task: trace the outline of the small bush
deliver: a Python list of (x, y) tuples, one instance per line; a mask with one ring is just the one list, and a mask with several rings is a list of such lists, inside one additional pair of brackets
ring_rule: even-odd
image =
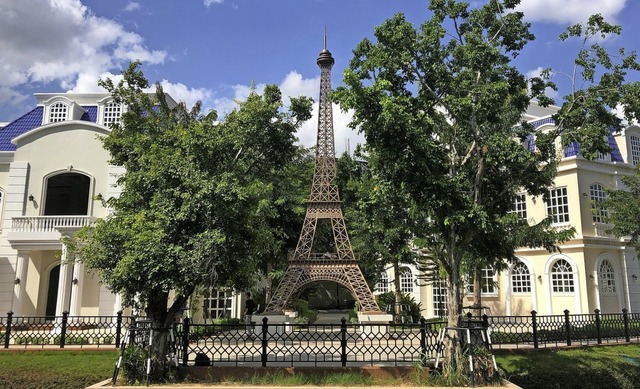
[(318, 315), (317, 311), (310, 309), (308, 301), (302, 299), (296, 300), (295, 308), (298, 314), (298, 315), (295, 319), (295, 324), (310, 324), (314, 323), (317, 319)]
[[(401, 320), (405, 322), (410, 321), (408, 322), (418, 323), (421, 317), (421, 303), (416, 302), (414, 298), (407, 293), (403, 293), (401, 297), (401, 303), (403, 307), (408, 307), (409, 309), (401, 312)], [(391, 291), (391, 292), (384, 293), (376, 296), (377, 304), (382, 308), (388, 306), (395, 307), (395, 292)], [(393, 314), (395, 312), (388, 312)]]
[(144, 382), (146, 379), (146, 369), (147, 351), (142, 347), (138, 345), (130, 345), (126, 347), (123, 357), (122, 364), (122, 369), (126, 384), (135, 384)]

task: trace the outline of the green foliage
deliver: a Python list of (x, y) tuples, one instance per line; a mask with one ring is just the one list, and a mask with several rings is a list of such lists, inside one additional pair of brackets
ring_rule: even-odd
[(559, 135), (564, 143), (580, 141), (585, 157), (608, 151), (606, 136), (610, 127), (619, 128), (620, 122), (610, 110), (621, 102), (629, 118), (637, 118), (639, 83), (625, 83), (626, 71), (639, 69), (634, 53), (611, 56), (600, 46), (592, 44), (591, 36), (619, 33), (619, 28), (607, 24), (598, 16), (590, 19), (586, 28), (572, 27), (564, 38), (581, 38), (586, 46), (575, 61), (576, 71), (587, 83), (575, 79), (573, 85), (585, 85), (584, 90), (572, 90), (556, 116), (557, 129), (548, 133), (536, 133), (536, 152), (531, 152), (520, 144), (535, 130), (521, 120), (533, 98), (543, 106), (553, 102), (543, 95), (545, 88), (555, 86), (550, 78), (554, 73), (546, 70), (541, 77), (528, 79), (515, 67), (513, 60), (534, 37), (520, 12), (513, 11), (519, 2), (490, 0), (478, 7), (453, 0), (431, 0), (429, 6), (433, 16), (417, 28), (399, 13), (374, 29), (375, 40), (364, 39), (356, 47), (348, 69), (344, 73), (344, 84), (333, 95), (343, 108), (355, 111), (351, 127), (360, 129), (365, 136), (368, 167), (380, 188), (392, 188), (400, 193), (408, 211), (407, 224), (416, 244), (428, 251), (428, 269), (437, 274), (444, 274), (450, 290), (449, 322), (455, 326), (461, 315), (465, 275), (477, 268), (490, 265), (498, 270), (508, 260), (515, 260), (514, 251), (520, 247), (542, 247), (552, 251), (575, 234), (575, 229), (558, 230), (546, 219), (531, 225), (510, 213), (515, 193), (547, 197), (557, 170), (554, 142)]
[(146, 382), (146, 363), (148, 356), (148, 350), (141, 346), (137, 345), (128, 345), (125, 350), (122, 361), (121, 367), (124, 379), (127, 384), (140, 384)]
[(607, 190), (607, 199), (604, 205), (610, 212), (609, 222), (614, 224), (611, 233), (618, 237), (630, 237), (630, 244), (634, 246), (637, 253), (640, 252), (640, 165), (636, 167), (635, 174), (630, 176), (622, 176), (621, 180), (626, 187), (621, 189), (611, 190)]
[[(404, 320), (401, 322), (410, 322), (417, 323), (420, 321), (422, 308), (420, 303), (415, 301), (414, 297), (407, 293), (402, 293), (401, 299), (401, 303), (403, 306), (408, 308), (408, 310), (402, 310), (401, 315)], [(377, 295), (376, 298), (379, 306), (383, 309), (388, 306), (393, 307), (395, 306), (395, 292), (388, 292)]]
[(295, 319), (295, 324), (310, 324), (314, 323), (317, 319), (318, 315), (317, 311), (310, 309), (308, 301), (299, 298), (296, 302), (294, 307), (297, 313), (297, 317)]
[[(197, 287), (202, 285), (243, 289), (254, 283), (262, 255), (274, 246), (274, 231), (278, 231), (277, 206), (273, 190), (278, 185), (274, 172), (285, 168), (299, 153), (295, 140), (295, 133), (303, 121), (310, 117), (310, 98), (293, 98), (287, 110), (283, 105), (280, 92), (276, 86), (267, 86), (261, 96), (254, 92), (221, 121), (214, 110), (202, 116), (199, 103), (190, 111), (182, 103), (174, 107), (157, 84), (155, 95), (142, 92), (149, 84), (135, 62), (123, 73), (123, 80), (116, 85), (110, 80), (100, 82), (116, 99), (128, 105), (121, 124), (114, 125), (109, 135), (103, 139), (104, 147), (110, 152), (112, 164), (125, 167), (127, 171), (117, 179), (123, 190), (119, 197), (105, 200), (114, 213), (79, 232), (68, 244), (89, 267), (97, 271), (101, 279), (112, 291), (121, 294), (126, 305), (141, 304), (156, 326), (166, 328)], [(172, 305), (168, 306), (169, 292), (176, 293)]]

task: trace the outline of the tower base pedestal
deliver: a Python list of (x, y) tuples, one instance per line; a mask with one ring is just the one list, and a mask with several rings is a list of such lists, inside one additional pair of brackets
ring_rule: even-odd
[(360, 324), (361, 337), (382, 337), (386, 335), (388, 331), (389, 325), (393, 319), (393, 315), (381, 312), (376, 312), (368, 313), (364, 313), (358, 313), (358, 319)]

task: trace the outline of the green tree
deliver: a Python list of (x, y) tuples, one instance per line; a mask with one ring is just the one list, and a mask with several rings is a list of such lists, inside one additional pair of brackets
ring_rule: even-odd
[(418, 264), (418, 253), (412, 249), (412, 222), (411, 213), (412, 207), (408, 200), (408, 196), (399, 189), (381, 180), (373, 169), (375, 165), (369, 165), (369, 158), (358, 149), (354, 158), (345, 153), (337, 161), (338, 172), (337, 179), (342, 190), (341, 197), (345, 205), (345, 215), (351, 236), (354, 249), (361, 257), (361, 267), (372, 288), (379, 279), (381, 272), (390, 266), (394, 270), (393, 289), (395, 300), (393, 307), (396, 320), (401, 320), (402, 293), (400, 282), (400, 276), (406, 265)]
[(607, 190), (607, 198), (604, 205), (609, 211), (609, 216), (608, 221), (614, 225), (610, 232), (619, 237), (630, 237), (630, 244), (635, 247), (636, 253), (640, 253), (640, 165), (637, 165), (635, 175), (625, 176), (621, 177), (622, 182), (627, 188)]
[[(536, 152), (531, 152), (521, 145), (533, 129), (521, 120), (533, 97), (543, 105), (551, 103), (543, 94), (544, 88), (556, 86), (550, 81), (551, 72), (546, 70), (540, 78), (527, 79), (511, 62), (534, 37), (520, 12), (512, 12), (519, 0), (490, 0), (476, 9), (456, 0), (431, 0), (429, 6), (432, 16), (417, 29), (399, 13), (374, 29), (375, 43), (365, 38), (354, 50), (354, 56), (344, 74), (344, 86), (336, 90), (335, 97), (343, 109), (354, 109), (352, 125), (364, 133), (372, 165), (382, 178), (405, 192), (418, 213), (414, 232), (418, 242), (425, 247), (446, 277), (449, 296), (449, 326), (460, 324), (466, 277), (480, 266), (513, 260), (516, 248), (524, 246), (556, 249), (557, 243), (571, 236), (573, 231), (555, 231), (548, 219), (531, 226), (511, 213), (513, 195), (524, 190), (530, 195), (547, 197), (558, 163), (553, 141), (559, 136), (565, 144), (574, 140), (581, 143), (586, 157), (608, 149), (605, 139), (609, 127), (621, 123), (609, 110), (622, 101), (629, 116), (637, 115), (637, 102), (631, 103), (639, 88), (625, 85), (625, 70), (638, 68), (634, 53), (611, 57), (599, 46), (586, 46), (591, 36), (619, 32), (619, 28), (606, 24), (600, 16), (592, 17), (586, 27), (572, 26), (562, 38), (583, 38), (585, 45), (576, 59), (576, 73), (585, 79), (584, 89), (571, 91), (555, 118), (559, 128), (548, 134), (536, 133)], [(449, 366), (455, 367), (461, 350), (450, 343), (447, 355)]]
[(123, 189), (119, 197), (105, 200), (113, 214), (78, 232), (70, 247), (88, 267), (96, 270), (110, 290), (121, 295), (125, 304), (143, 309), (157, 331), (153, 339), (154, 377), (160, 379), (166, 372), (165, 362), (167, 329), (172, 325), (175, 315), (199, 285), (244, 288), (254, 283), (258, 264), (265, 247), (273, 247), (273, 234), (268, 221), (274, 219), (273, 172), (289, 163), (296, 156), (295, 133), (302, 122), (310, 118), (310, 98), (293, 98), (287, 110), (283, 108), (280, 90), (274, 86), (267, 86), (261, 96), (254, 92), (221, 121), (213, 111), (204, 116), (199, 113), (199, 103), (189, 112), (182, 103), (175, 108), (169, 107), (161, 87), (157, 84), (155, 95), (143, 92), (149, 85), (137, 63), (132, 63), (116, 86), (110, 79), (100, 83), (119, 101), (128, 107), (121, 120), (102, 141), (111, 155), (111, 164), (126, 167), (126, 172), (117, 180)]

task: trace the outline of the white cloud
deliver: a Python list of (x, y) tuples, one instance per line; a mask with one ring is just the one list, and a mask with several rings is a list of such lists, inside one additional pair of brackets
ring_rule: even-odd
[[(307, 147), (315, 146), (316, 141), (318, 118), (318, 100), (320, 81), (320, 76), (306, 79), (300, 74), (295, 71), (290, 71), (279, 85), (285, 105), (289, 103), (291, 97), (305, 96), (314, 98), (312, 110), (312, 118), (303, 124), (297, 133), (300, 143)], [(349, 143), (351, 152), (355, 149), (356, 145), (364, 143), (364, 136), (347, 127), (352, 118), (353, 112), (342, 112), (337, 104), (333, 104), (333, 120), (334, 136), (337, 156), (341, 154), (346, 148), (347, 143)], [(237, 107), (236, 101), (245, 101), (250, 92), (250, 85), (239, 85), (232, 86), (233, 98), (214, 98), (211, 105), (222, 116)], [(256, 84), (255, 88), (257, 93), (262, 93), (265, 84)]]
[(520, 4), (516, 9), (523, 12), (526, 20), (556, 23), (561, 25), (583, 22), (587, 21), (588, 17), (594, 14), (599, 13), (603, 15), (607, 21), (615, 21), (616, 16), (624, 9), (627, 0), (565, 0), (561, 1), (555, 0), (522, 0)]
[[(80, 0), (41, 0), (39, 1), (3, 1), (0, 10), (2, 21), (0, 27), (0, 52), (2, 56), (0, 86), (3, 96), (14, 95), (11, 105), (18, 105), (22, 99), (17, 91), (20, 86), (28, 84), (57, 82), (61, 88), (77, 91), (98, 91), (97, 80), (99, 76), (124, 68), (129, 61), (136, 59), (153, 64), (163, 63), (167, 52), (150, 50), (144, 46), (144, 40), (140, 35), (128, 31), (115, 21), (95, 16)], [(130, 2), (127, 7), (138, 3)]]
[(222, 4), (224, 0), (204, 0), (204, 5), (208, 7), (212, 5), (218, 4)]
[(210, 101), (213, 93), (209, 90), (204, 88), (190, 88), (181, 83), (172, 83), (164, 79), (161, 83), (164, 92), (169, 94), (175, 100), (179, 102), (181, 101), (185, 103), (188, 108), (191, 108), (198, 100), (205, 104)]
[(128, 12), (131, 12), (137, 10), (141, 8), (140, 4), (136, 2), (130, 2), (125, 6), (124, 10)]

